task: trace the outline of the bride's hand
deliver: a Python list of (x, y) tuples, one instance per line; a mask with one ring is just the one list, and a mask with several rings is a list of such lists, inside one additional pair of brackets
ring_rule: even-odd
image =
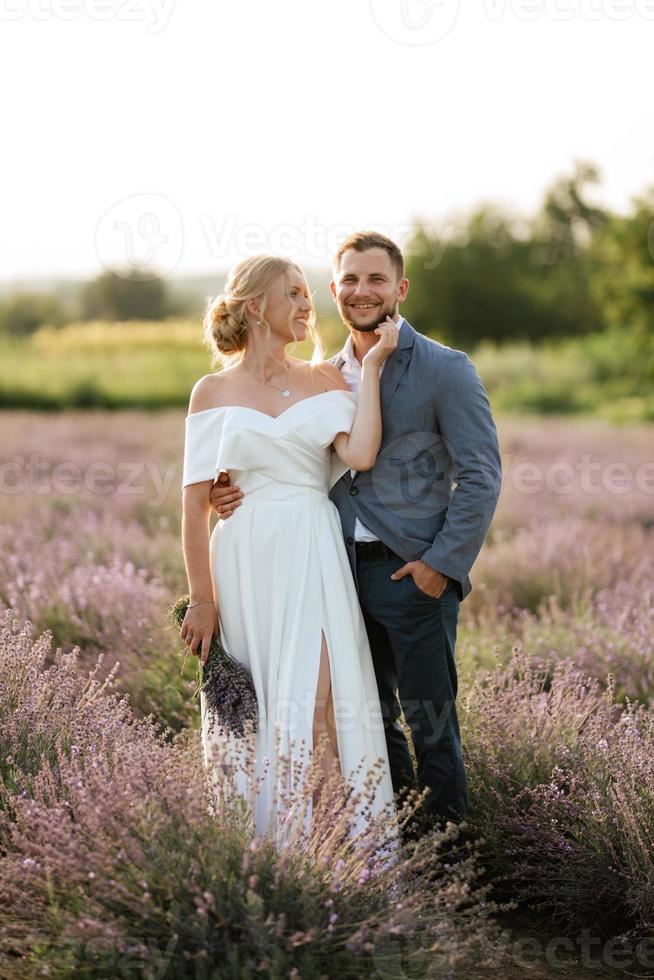
[(206, 664), (213, 635), (219, 633), (219, 621), (217, 609), (213, 602), (208, 602), (199, 604), (187, 609), (180, 631), (180, 636), (187, 644), (194, 655), (200, 656), (202, 665)]
[(362, 366), (369, 366), (381, 368), (388, 356), (396, 349), (399, 336), (399, 330), (396, 324), (389, 315), (386, 320), (377, 327), (374, 332), (379, 336), (379, 340), (364, 357), (362, 361)]

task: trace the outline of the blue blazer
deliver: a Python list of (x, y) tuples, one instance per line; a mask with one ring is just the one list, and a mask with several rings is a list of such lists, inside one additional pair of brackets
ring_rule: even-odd
[[(419, 559), (461, 585), (461, 600), (473, 589), (468, 574), (478, 555), (495, 511), (502, 483), (502, 469), (496, 429), (486, 391), (469, 355), (423, 336), (404, 319), (401, 325), (397, 348), (386, 361), (380, 383), (383, 434), (381, 448), (373, 469), (351, 476), (349, 471), (334, 485), (329, 494), (339, 511), (349, 559), (356, 583), (356, 560), (354, 542), (355, 517), (406, 562)], [(330, 361), (340, 369), (344, 360), (339, 353)]]

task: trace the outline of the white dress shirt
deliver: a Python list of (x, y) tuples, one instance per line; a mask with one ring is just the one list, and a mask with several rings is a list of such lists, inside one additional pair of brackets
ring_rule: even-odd
[[(351, 391), (358, 394), (362, 378), (362, 366), (355, 356), (351, 334), (349, 335), (341, 351), (343, 362), (340, 370)], [(362, 524), (359, 518), (355, 516), (354, 538), (356, 542), (366, 542), (379, 540), (377, 536)], [(404, 318), (400, 316), (396, 324), (399, 331)], [(386, 363), (386, 360), (380, 370), (380, 378)], [(351, 470), (352, 477), (357, 471)]]

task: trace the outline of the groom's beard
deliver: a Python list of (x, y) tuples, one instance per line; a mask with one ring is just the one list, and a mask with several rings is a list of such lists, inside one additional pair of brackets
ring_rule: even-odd
[(385, 322), (388, 317), (394, 318), (397, 309), (396, 304), (391, 304), (387, 307), (384, 307), (379, 317), (371, 323), (364, 326), (360, 326), (356, 324), (348, 317), (346, 313), (341, 314), (343, 319), (348, 328), (364, 333), (368, 333), (372, 332)]

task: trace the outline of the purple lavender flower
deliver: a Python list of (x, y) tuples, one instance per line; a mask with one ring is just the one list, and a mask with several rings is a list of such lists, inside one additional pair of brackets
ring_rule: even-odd
[[(244, 736), (246, 727), (251, 726), (251, 731), (257, 731), (258, 711), (258, 704), (252, 677), (248, 669), (229, 654), (222, 645), (218, 636), (214, 634), (205, 666), (198, 660), (198, 682), (193, 697), (197, 698), (202, 691), (205, 695), (209, 720), (209, 732), (217, 725), (240, 737)], [(181, 628), (190, 599), (189, 594), (180, 597), (169, 611), (169, 621)]]

